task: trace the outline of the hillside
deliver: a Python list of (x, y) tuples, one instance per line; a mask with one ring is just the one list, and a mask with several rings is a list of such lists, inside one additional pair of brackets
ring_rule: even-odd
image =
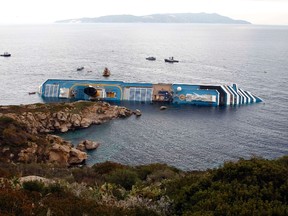
[(125, 15), (114, 15), (104, 16), (92, 18), (84, 18), (72, 19), (56, 21), (56, 23), (204, 23), (227, 24), (252, 24), (248, 22), (243, 20), (235, 20), (231, 18), (214, 13), (210, 14), (211, 13), (172, 13), (170, 14), (155, 14), (143, 16)]
[(241, 159), (236, 162), (225, 162), (222, 167), (204, 171), (192, 171), (186, 172), (164, 164), (152, 164), (136, 166), (128, 166), (112, 162), (99, 163), (92, 166), (75, 166), (75, 159), (82, 153), (85, 157), (86, 153), (72, 147), (68, 142), (50, 134), (52, 132), (82, 129), (94, 124), (98, 124), (118, 118), (125, 118), (131, 116), (133, 112), (123, 107), (113, 106), (103, 102), (79, 102), (72, 103), (38, 104), (14, 106), (0, 106), (0, 215), (73, 215), (77, 216), (90, 215), (185, 215), (288, 215), (288, 156), (284, 156), (278, 159), (270, 160), (255, 157), (248, 160)]
[(279, 159), (270, 161), (258, 158), (225, 163), (223, 167), (214, 170), (185, 172), (163, 164), (152, 164), (132, 167), (110, 162), (98, 164), (91, 167), (73, 168), (68, 169), (62, 166), (42, 164), (5, 164), (0, 162), (0, 215), (88, 215), (197, 215), (288, 215), (288, 204), (287, 200), (288, 188), (288, 156)]

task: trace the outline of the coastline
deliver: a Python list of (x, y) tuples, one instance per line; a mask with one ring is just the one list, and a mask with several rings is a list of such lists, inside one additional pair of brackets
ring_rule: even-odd
[(215, 213), (222, 215), (228, 214), (235, 215), (264, 215), (262, 213), (284, 215), (288, 212), (287, 197), (288, 160), (287, 156), (271, 161), (255, 157), (248, 160), (241, 159), (237, 162), (227, 162), (221, 167), (204, 171), (183, 171), (165, 164), (154, 164), (135, 166), (128, 166), (108, 161), (104, 163), (96, 164), (91, 167), (85, 166), (70, 166), (83, 163), (87, 155), (83, 152), (76, 149), (68, 142), (50, 133), (58, 131), (64, 133), (70, 130), (75, 130), (88, 127), (92, 124), (98, 124), (118, 118), (126, 118), (136, 113), (124, 107), (114, 106), (100, 102), (86, 102), (80, 101), (74, 103), (44, 104), (35, 104), (16, 106), (0, 106), (0, 150), (1, 154), (0, 163), (0, 214), (11, 215), (110, 215), (208, 215)]
[(70, 130), (75, 130), (88, 127), (93, 124), (101, 124), (116, 118), (125, 118), (130, 116), (134, 113), (125, 107), (113, 106), (104, 102), (96, 102), (79, 101), (71, 103), (35, 104), (15, 106), (0, 106), (0, 112), (1, 134), (4, 140), (0, 147), (0, 151), (3, 155), (0, 161), (18, 163), (16, 162), (29, 163), (35, 162), (38, 163), (55, 163), (67, 165), (83, 164), (87, 158), (87, 153), (79, 150), (74, 147), (70, 143), (51, 133), (59, 132), (64, 133)]

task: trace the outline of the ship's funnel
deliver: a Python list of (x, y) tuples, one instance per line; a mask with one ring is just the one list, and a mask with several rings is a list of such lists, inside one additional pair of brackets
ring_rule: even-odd
[(94, 87), (89, 87), (91, 86), (87, 87), (84, 89), (84, 93), (88, 95), (88, 96), (92, 96), (92, 97), (96, 95), (97, 91)]

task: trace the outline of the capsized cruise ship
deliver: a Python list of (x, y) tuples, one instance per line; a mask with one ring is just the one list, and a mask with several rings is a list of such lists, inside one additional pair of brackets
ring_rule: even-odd
[(97, 101), (97, 100), (110, 102), (125, 101), (152, 102), (163, 102), (175, 104), (187, 104), (203, 106), (221, 106), (238, 105), (262, 102), (262, 99), (256, 96), (251, 93), (240, 88), (236, 84), (230, 85), (209, 85), (187, 84), (173, 84), (159, 83), (155, 84), (151, 83), (128, 82), (118, 81), (90, 80), (73, 80), (53, 79), (49, 79), (40, 86), (40, 95), (45, 99), (58, 99), (87, 100)]

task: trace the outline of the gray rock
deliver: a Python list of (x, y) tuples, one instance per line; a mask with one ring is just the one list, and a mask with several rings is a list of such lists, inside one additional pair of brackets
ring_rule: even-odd
[(91, 140), (86, 140), (82, 142), (84, 145), (86, 150), (93, 150), (98, 148), (100, 144), (101, 143), (90, 141)]
[(167, 109), (167, 106), (162, 106), (161, 105), (160, 110), (164, 110)]
[(138, 117), (142, 115), (141, 111), (138, 109), (136, 109), (133, 113)]

